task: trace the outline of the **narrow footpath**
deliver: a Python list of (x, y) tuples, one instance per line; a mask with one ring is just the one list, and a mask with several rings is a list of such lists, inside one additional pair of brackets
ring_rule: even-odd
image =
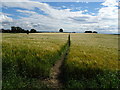
[(60, 60), (58, 60), (52, 68), (51, 71), (50, 76), (51, 77), (44, 80), (44, 84), (48, 84), (46, 85), (50, 88), (55, 88), (59, 89), (63, 88), (63, 84), (61, 78), (62, 71), (61, 68), (63, 64), (63, 63), (67, 56), (69, 52), (70, 44), (70, 34), (68, 37), (68, 46), (65, 51), (61, 56)]

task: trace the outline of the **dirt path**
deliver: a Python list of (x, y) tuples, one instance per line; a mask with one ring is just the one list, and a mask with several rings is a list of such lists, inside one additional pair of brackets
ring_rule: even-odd
[(64, 60), (66, 57), (69, 51), (69, 48), (67, 48), (65, 52), (66, 53), (63, 53), (60, 59), (60, 60), (57, 61), (51, 70), (50, 78), (44, 80), (44, 83), (48, 85), (47, 86), (51, 88), (55, 88), (59, 89), (63, 87), (63, 85), (60, 79), (61, 79), (60, 76), (62, 72), (61, 68)]

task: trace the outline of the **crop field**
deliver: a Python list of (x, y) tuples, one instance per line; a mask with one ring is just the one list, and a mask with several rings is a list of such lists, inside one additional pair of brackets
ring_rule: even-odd
[(65, 61), (64, 68), (64, 75), (66, 82), (65, 82), (68, 88), (114, 88), (118, 87), (119, 80), (117, 72), (119, 71), (118, 64), (119, 63), (118, 56), (118, 37), (117, 35), (113, 35), (95, 34), (71, 34), (71, 45), (69, 54), (67, 60)]
[(61, 58), (62, 52), (63, 54), (66, 48), (66, 47), (70, 49), (69, 50), (66, 56), (62, 65), (62, 74), (61, 78), (63, 83), (63, 87), (66, 88), (118, 88), (119, 80), (118, 70), (119, 72), (118, 63), (119, 63), (118, 56), (118, 35), (93, 34), (89, 34), (71, 33), (70, 36), (70, 40), (71, 44), (70, 47), (67, 46), (68, 39), (68, 33), (35, 33), (33, 34), (3, 34), (2, 37), (2, 63), (3, 69), (2, 67), (3, 77), (3, 89), (7, 90), (8, 89), (23, 88), (38, 89), (45, 88), (49, 88), (45, 84), (41, 82), (44, 79), (49, 77), (50, 75), (50, 71), (51, 69), (59, 58)]
[[(49, 34), (45, 33), (43, 34), (29, 34), (31, 35), (23, 34), (3, 34), (2, 49), (2, 57), (3, 75), (3, 88), (7, 89), (14, 88), (20, 88), (29, 87), (29, 84), (32, 89), (32, 87), (31, 83), (34, 82), (33, 88), (37, 87), (35, 83), (37, 81), (35, 80), (30, 81), (29, 78), (40, 78), (38, 79), (49, 77), (51, 67), (52, 67), (56, 60), (60, 57), (62, 50), (64, 50), (66, 42), (67, 42), (67, 34)], [(41, 87), (39, 86), (38, 86), (39, 88)]]

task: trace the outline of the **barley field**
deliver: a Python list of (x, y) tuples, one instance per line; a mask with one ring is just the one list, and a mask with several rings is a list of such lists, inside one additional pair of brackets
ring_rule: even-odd
[(118, 74), (117, 72), (119, 71), (118, 64), (119, 63), (118, 56), (118, 35), (113, 35), (95, 34), (71, 34), (71, 45), (69, 54), (66, 61), (65, 60), (64, 71), (64, 75), (66, 82), (68, 88), (105, 88), (118, 88), (119, 84), (118, 86), (119, 81)]
[[(28, 34), (30, 35), (24, 34), (3, 34), (2, 37), (2, 57), (3, 75), (3, 88), (7, 89), (18, 88), (22, 88), (32, 86), (30, 83), (37, 81), (35, 80), (29, 80), (29, 78), (38, 78), (40, 79), (49, 77), (51, 67), (52, 67), (58, 58), (60, 58), (61, 53), (64, 48), (67, 41), (67, 34), (53, 34), (55, 33), (50, 34), (46, 33), (42, 34), (43, 33), (39, 34), (35, 33), (37, 34)], [(34, 84), (33, 87), (34, 89), (36, 84)], [(42, 86), (38, 86), (39, 88)]]
[[(2, 86), (5, 90), (18, 88), (23, 89), (27, 88), (34, 89), (48, 88), (47, 85), (43, 84), (41, 81), (46, 78), (50, 77), (50, 70), (61, 56), (67, 46), (68, 38), (69, 33), (37, 33), (26, 35), (28, 34), (7, 34), (3, 33), (2, 36), (2, 63), (3, 69), (2, 67), (3, 77), (3, 84)], [(71, 33), (70, 36), (70, 40), (71, 44), (69, 48), (69, 51), (63, 63), (62, 68), (61, 81), (63, 82), (63, 86), (65, 89), (74, 88), (118, 88), (119, 86), (119, 76), (118, 72), (119, 70), (118, 66), (119, 62), (118, 57), (118, 35), (93, 34)]]

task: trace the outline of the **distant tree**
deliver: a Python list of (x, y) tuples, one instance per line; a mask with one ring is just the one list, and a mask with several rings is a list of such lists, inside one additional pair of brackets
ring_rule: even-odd
[(35, 33), (38, 32), (34, 29), (31, 29), (30, 32), (31, 33)]
[(5, 30), (6, 29), (1, 29), (1, 32), (4, 33), (10, 33), (11, 31), (9, 29)]
[(16, 27), (14, 26), (11, 27), (11, 32), (14, 33), (18, 32), (17, 31)]
[(0, 32), (3, 33), (4, 33), (4, 29), (1, 29)]
[(2, 33), (2, 29), (0, 29), (0, 33)]
[(19, 33), (23, 33), (24, 32), (22, 28), (20, 27), (16, 27), (16, 32)]
[(92, 33), (92, 31), (86, 31), (83, 33)]
[(93, 31), (93, 33), (97, 33), (97, 31)]
[(29, 34), (29, 30), (27, 30), (26, 33)]
[(14, 33), (25, 33), (26, 31), (20, 27), (18, 27), (12, 26), (11, 28), (11, 32)]
[(59, 32), (63, 32), (63, 29), (60, 29)]
[(27, 31), (23, 29), (21, 29), (21, 33), (26, 33)]
[(7, 33), (10, 33), (12, 31), (8, 29), (4, 31)]
[[(20, 27), (17, 27), (13, 26), (12, 25), (11, 30), (7, 29), (5, 30), (6, 29), (1, 29), (0, 32), (5, 33), (25, 33), (29, 34), (29, 30), (25, 30)], [(37, 31), (35, 29), (31, 29), (31, 32), (34, 33)]]
[(77, 32), (73, 32), (71, 33), (75, 33)]

